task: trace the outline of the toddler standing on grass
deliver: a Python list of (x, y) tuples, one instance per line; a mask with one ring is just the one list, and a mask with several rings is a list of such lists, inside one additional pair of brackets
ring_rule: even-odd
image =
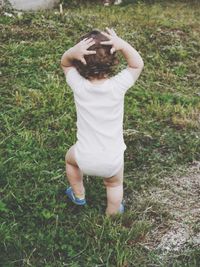
[[(111, 215), (124, 212), (123, 191), (124, 153), (126, 147), (123, 137), (123, 128), (124, 98), (126, 91), (132, 86), (138, 78), (143, 68), (143, 60), (139, 54), (129, 43), (117, 36), (113, 29), (106, 28), (106, 32), (102, 32), (94, 30), (83, 36), (77, 44), (65, 52), (61, 59), (61, 66), (66, 77), (66, 81), (73, 91), (77, 115), (77, 140), (75, 144), (71, 146), (66, 155), (66, 172), (70, 187), (65, 191), (70, 200), (78, 205), (86, 205), (85, 190), (83, 182), (83, 174), (103, 177), (107, 193), (107, 203), (106, 214)], [(118, 63), (116, 55), (117, 50), (121, 52), (125, 58), (128, 66), (116, 75), (113, 75), (113, 67)]]

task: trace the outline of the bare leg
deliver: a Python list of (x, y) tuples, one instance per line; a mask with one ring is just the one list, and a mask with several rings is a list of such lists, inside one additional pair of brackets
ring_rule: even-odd
[(68, 151), (65, 158), (66, 164), (66, 170), (67, 180), (69, 181), (70, 185), (72, 188), (75, 195), (80, 198), (84, 198), (85, 196), (85, 189), (83, 183), (83, 174), (79, 168), (76, 162), (75, 157), (74, 148), (74, 144)]
[(115, 176), (108, 178), (104, 178), (104, 183), (106, 187), (107, 195), (107, 205), (106, 214), (109, 215), (115, 214), (118, 213), (120, 205), (122, 201), (123, 197), (123, 180), (124, 164), (121, 169)]

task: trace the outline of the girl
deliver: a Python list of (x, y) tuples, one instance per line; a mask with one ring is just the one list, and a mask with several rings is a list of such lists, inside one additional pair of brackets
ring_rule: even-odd
[[(124, 152), (126, 148), (123, 137), (123, 127), (124, 97), (127, 90), (134, 85), (140, 74), (143, 68), (143, 60), (139, 54), (129, 43), (117, 36), (113, 29), (106, 28), (106, 32), (102, 32), (94, 30), (83, 36), (77, 44), (65, 52), (61, 59), (61, 66), (66, 77), (67, 82), (73, 91), (77, 115), (77, 141), (68, 151), (66, 155), (66, 173), (70, 186), (66, 191), (67, 196), (76, 204), (81, 205), (86, 205), (85, 194), (85, 189), (83, 183), (83, 174), (98, 176), (103, 177), (107, 193), (107, 203), (106, 214), (110, 215), (124, 212), (123, 195)], [(113, 75), (113, 68), (118, 62), (116, 56), (117, 51), (121, 52), (127, 61), (128, 66), (116, 75)]]

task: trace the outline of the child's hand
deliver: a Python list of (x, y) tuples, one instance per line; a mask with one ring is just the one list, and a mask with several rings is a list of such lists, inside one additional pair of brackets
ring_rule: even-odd
[(86, 38), (82, 40), (72, 48), (73, 58), (78, 60), (82, 62), (85, 66), (87, 64), (85, 59), (84, 56), (87, 55), (96, 54), (96, 51), (88, 50), (87, 49), (96, 43), (95, 42), (93, 39), (93, 38)]
[(106, 27), (107, 33), (105, 32), (100, 32), (103, 34), (110, 40), (108, 41), (102, 41), (101, 44), (106, 45), (112, 45), (112, 47), (110, 51), (111, 54), (115, 53), (114, 52), (122, 49), (124, 44), (124, 40), (117, 36), (117, 35), (113, 29), (108, 29), (110, 28)]

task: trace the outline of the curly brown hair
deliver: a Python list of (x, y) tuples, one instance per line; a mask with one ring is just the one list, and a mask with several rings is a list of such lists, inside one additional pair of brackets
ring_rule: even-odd
[(114, 65), (118, 64), (119, 62), (116, 55), (116, 51), (112, 54), (110, 53), (111, 45), (102, 45), (100, 42), (109, 40), (109, 39), (98, 30), (95, 29), (81, 37), (78, 42), (79, 42), (85, 38), (93, 38), (95, 42), (95, 44), (91, 46), (88, 50), (95, 50), (97, 54), (87, 55), (84, 56), (86, 61), (87, 65), (84, 65), (81, 61), (75, 60), (74, 59), (73, 64), (81, 75), (86, 78), (89, 79), (98, 78), (96, 79), (101, 79), (111, 75), (114, 73)]

